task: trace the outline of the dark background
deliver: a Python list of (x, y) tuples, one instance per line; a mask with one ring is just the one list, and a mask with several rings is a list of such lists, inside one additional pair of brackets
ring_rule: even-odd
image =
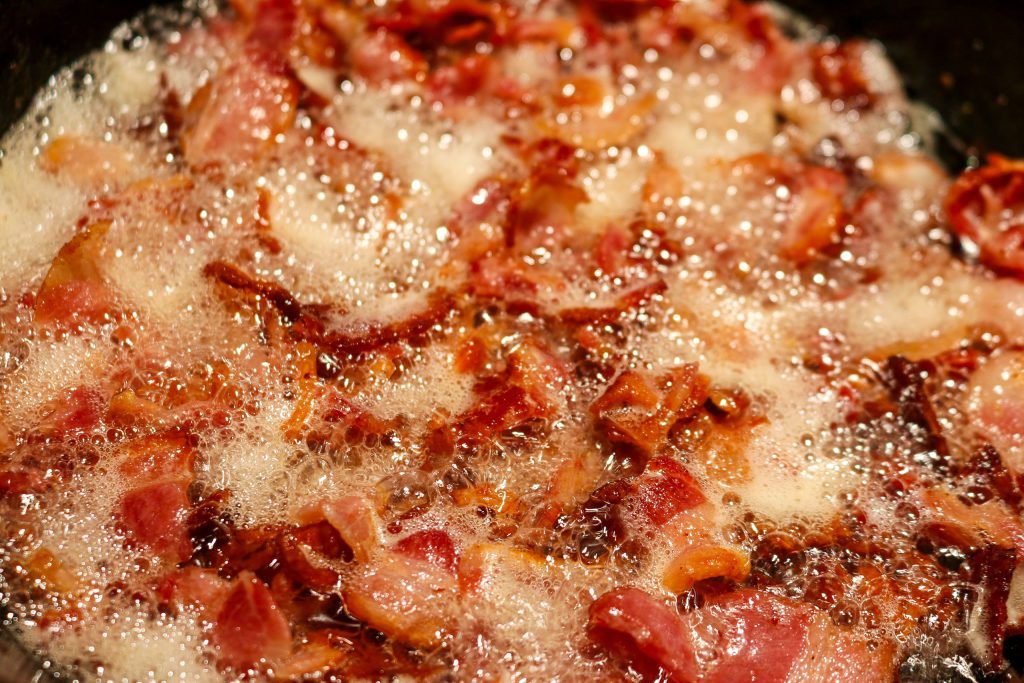
[[(953, 138), (963, 143), (944, 152), (949, 164), (958, 165), (970, 152), (996, 150), (1011, 156), (1024, 156), (1024, 0), (789, 0), (789, 4), (842, 37), (864, 36), (881, 40), (906, 78), (911, 95), (934, 106), (948, 122)], [(0, 0), (0, 130), (6, 129), (23, 113), (33, 94), (59, 66), (102, 44), (115, 24), (152, 4), (152, 0)]]

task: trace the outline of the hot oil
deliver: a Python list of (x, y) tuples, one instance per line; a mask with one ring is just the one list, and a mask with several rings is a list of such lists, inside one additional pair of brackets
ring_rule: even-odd
[[(876, 111), (836, 110), (800, 71), (776, 95), (750, 85), (752, 54), (725, 39), (662, 55), (651, 49), (613, 74), (567, 47), (555, 56), (522, 47), (502, 58), (538, 93), (571, 75), (611, 84), (602, 104), (613, 110), (651, 92), (650, 126), (629, 141), (597, 151), (578, 151), (585, 200), (572, 213), (582, 244), (591, 245), (610, 223), (636, 219), (645, 180), (659, 157), (675, 168), (683, 188), (660, 206), (656, 221), (683, 250), (604, 278), (586, 272), (535, 293), (557, 310), (606, 305), (633, 283), (656, 274), (668, 288), (618, 322), (598, 326), (612, 348), (600, 368), (580, 369), (560, 396), (561, 412), (433, 462), (424, 438), (478, 402), (473, 375), (455, 372), (458, 339), (477, 329), (499, 337), (496, 367), (525, 339), (550, 337), (552, 354), (571, 366), (572, 340), (527, 312), (491, 311), (491, 329), (454, 314), (370, 367), (339, 356), (340, 372), (314, 381), (340, 387), (357, 406), (396, 426), (383, 436), (349, 431), (334, 439), (296, 438), (283, 429), (300, 399), (298, 358), (268, 342), (281, 339), (274, 309), (228, 295), (202, 269), (223, 260), (286, 289), (344, 329), (397, 321), (422, 308), (435, 290), (460, 291), (470, 277), (451, 207), (492, 174), (523, 172), (509, 139), (531, 130), (525, 114), (458, 116), (436, 110), (413, 85), (378, 87), (342, 78), (323, 89), (327, 101), (318, 112), (302, 112), (268, 157), (221, 177), (188, 169), (171, 130), (192, 97), (215, 76), (225, 52), (191, 17), (221, 18), (213, 7), (196, 6), (151, 35), (129, 24), (106, 49), (55, 79), (26, 122), (5, 139), (0, 178), (0, 246), (8, 256), (0, 276), (0, 418), (18, 437), (17, 458), (37, 447), (24, 436), (70, 391), (84, 386), (107, 396), (125, 386), (172, 409), (175, 397), (207, 393), (231, 405), (230, 416), (198, 436), (195, 494), (230, 492), (220, 511), (237, 528), (293, 523), (308, 506), (353, 493), (373, 502), (390, 545), (418, 531), (444, 529), (462, 553), (493, 553), (481, 594), (461, 605), (446, 640), (425, 658), (467, 679), (582, 680), (616, 676), (615, 666), (586, 640), (587, 607), (603, 592), (627, 584), (667, 598), (661, 572), (693, 538), (644, 533), (636, 516), (619, 520), (631, 543), (581, 544), (607, 530), (570, 515), (597, 486), (637, 473), (594, 437), (586, 410), (621, 371), (635, 368), (658, 376), (684, 363), (697, 362), (712, 385), (747, 397), (763, 421), (744, 448), (747, 477), (723, 476), (706, 450), (677, 450), (709, 500), (708, 518), (693, 522), (693, 534), (752, 553), (754, 581), (767, 590), (816, 604), (841, 628), (903, 642), (893, 604), (869, 604), (834, 578), (868, 564), (880, 574), (931, 572), (912, 566), (920, 511), (899, 495), (883, 463), (913, 458), (922, 448), (896, 414), (851, 422), (842, 384), (854, 373), (870, 388), (880, 384), (876, 351), (955, 337), (968, 327), (997, 321), (1005, 339), (1019, 339), (1021, 290), (952, 260), (945, 244), (930, 238), (945, 179), (909, 187), (875, 228), (870, 247), (837, 255), (860, 280), (823, 268), (796, 268), (771, 250), (780, 242), (794, 191), (732, 163), (755, 152), (853, 162), (874, 173), (886, 154), (921, 153), (921, 139), (909, 126), (909, 107), (877, 46), (871, 56), (887, 99)], [(206, 629), (195, 613), (160, 613), (152, 596), (152, 584), (168, 570), (125, 541), (112, 512), (129, 484), (111, 464), (121, 440), (158, 430), (146, 425), (96, 431), (54, 446), (72, 453), (90, 452), (87, 463), (69, 463), (56, 490), (23, 496), (20, 515), (6, 522), (4, 593), (19, 632), (56, 662), (97, 680), (219, 680)], [(55, 254), (81, 223), (111, 222), (99, 246), (102, 275), (119, 302), (116, 316), (59, 339), (33, 330), (26, 296), (36, 293)], [(102, 141), (128, 155), (125, 170), (89, 187), (41, 169), (39, 158), (62, 135)], [(891, 546), (876, 554), (816, 547), (805, 538), (836, 519), (855, 521)], [(556, 532), (536, 520), (549, 502), (554, 474), (576, 461), (590, 474), (585, 487), (563, 501), (570, 521)], [(935, 379), (941, 421), (963, 425), (964, 378), (938, 370)], [(45, 548), (73, 578), (64, 589), (41, 588), (25, 562)], [(580, 254), (544, 243), (525, 257), (529, 265), (560, 267)], [(77, 609), (76, 624), (50, 630), (48, 614)], [(953, 444), (951, 457), (963, 457), (975, 443)], [(356, 569), (336, 562), (343, 584)]]

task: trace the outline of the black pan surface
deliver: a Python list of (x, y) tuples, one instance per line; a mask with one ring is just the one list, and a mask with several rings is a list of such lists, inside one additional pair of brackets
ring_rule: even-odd
[[(881, 40), (904, 77), (911, 96), (932, 106), (948, 124), (949, 134), (940, 144), (940, 154), (953, 171), (991, 151), (1024, 158), (1024, 0), (787, 0), (787, 4), (843, 38), (860, 36)], [(102, 0), (84, 3), (79, 0), (0, 0), (0, 134), (22, 117), (35, 93), (53, 72), (87, 52), (101, 46), (115, 26), (153, 4), (152, 0)], [(15, 645), (0, 637), (0, 683), (52, 680)], [(1024, 660), (1024, 646), (1011, 639), (1006, 652), (1018, 668)]]

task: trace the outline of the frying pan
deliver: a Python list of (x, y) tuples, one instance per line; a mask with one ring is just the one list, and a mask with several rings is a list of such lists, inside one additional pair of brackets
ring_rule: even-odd
[[(1024, 157), (1024, 0), (841, 0), (787, 0), (787, 4), (841, 37), (864, 36), (882, 41), (905, 80), (910, 96), (928, 104), (940, 114), (949, 128), (938, 140), (938, 154), (952, 171), (977, 162), (987, 153), (997, 151), (1009, 156)], [(83, 3), (79, 0), (0, 0), (0, 134), (24, 114), (33, 96), (55, 70), (104, 43), (114, 26), (152, 5), (152, 0), (104, 0)], [(52, 681), (37, 662), (0, 634), (0, 683)], [(1024, 640), (1009, 638), (1005, 651), (1017, 672), (1024, 671)], [(942, 680), (973, 680), (968, 676), (951, 670)]]

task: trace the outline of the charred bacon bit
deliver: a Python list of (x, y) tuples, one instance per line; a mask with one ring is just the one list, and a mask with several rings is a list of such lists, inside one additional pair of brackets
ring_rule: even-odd
[(234, 265), (223, 261), (214, 261), (204, 267), (204, 275), (225, 285), (231, 289), (246, 293), (256, 298), (265, 300), (279, 310), (286, 322), (296, 321), (302, 315), (302, 307), (292, 294), (278, 284), (250, 276)]
[(637, 671), (648, 681), (656, 680), (663, 671), (671, 681), (697, 681), (701, 673), (691, 643), (692, 639), (675, 610), (643, 591), (633, 588), (620, 588), (600, 596), (589, 608), (588, 636)]
[(359, 573), (346, 584), (343, 596), (349, 611), (357, 618), (399, 641), (415, 647), (428, 648), (437, 644), (449, 628), (451, 615), (455, 606), (456, 580), (445, 570), (427, 561), (392, 552), (382, 555), (379, 562), (361, 569)]
[(106, 285), (100, 264), (103, 238), (110, 227), (109, 221), (90, 225), (76, 235), (61, 248), (51, 265), (36, 296), (33, 321), (37, 329), (64, 332), (74, 330), (85, 324), (101, 324), (111, 319), (114, 312), (114, 295)]
[(977, 246), (981, 262), (996, 271), (1024, 278), (1024, 162), (991, 154), (985, 167), (965, 171), (953, 184), (946, 199), (945, 207), (953, 232)]
[(395, 342), (404, 341), (415, 341), (429, 334), (433, 328), (442, 323), (456, 306), (455, 298), (447, 291), (442, 290), (431, 293), (424, 309), (396, 322), (390, 323), (372, 322), (355, 324), (348, 330), (325, 330), (322, 321), (315, 325), (304, 325), (293, 330), (293, 336), (311, 342), (326, 352), (339, 356), (360, 353), (373, 350)]
[(653, 453), (663, 443), (674, 424), (695, 414), (707, 397), (707, 380), (698, 373), (696, 365), (688, 363), (656, 379), (632, 370), (621, 373), (591, 407), (590, 411), (609, 441), (633, 445), (648, 453)]
[(215, 619), (211, 635), (211, 643), (216, 647), (218, 662), (222, 665), (240, 672), (265, 662), (271, 664), (285, 659), (291, 651), (291, 630), (266, 586), (250, 572), (242, 572), (235, 581)]

